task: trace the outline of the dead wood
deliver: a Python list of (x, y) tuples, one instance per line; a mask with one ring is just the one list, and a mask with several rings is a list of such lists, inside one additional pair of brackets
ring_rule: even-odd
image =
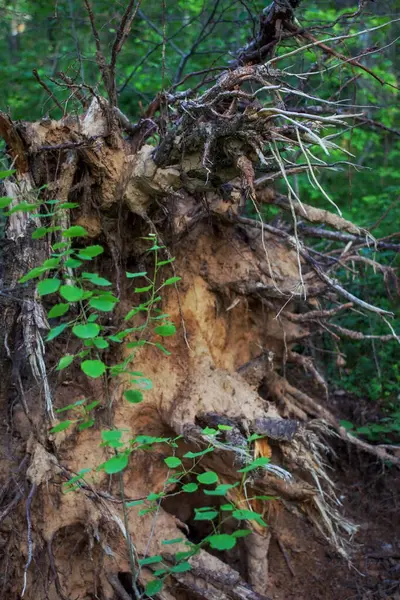
[[(296, 111), (282, 104), (281, 92), (286, 94), (285, 73), (264, 63), (286, 35), (305, 36), (293, 27), (294, 11), (300, 1), (274, 1), (261, 17), (258, 37), (238, 53), (237, 60), (207, 91), (164, 94), (176, 112), (167, 133), (154, 146), (145, 142), (158, 127), (156, 102), (145, 119), (135, 125), (116, 107), (115, 64), (140, 3), (129, 2), (114, 40), (109, 64), (103, 53), (91, 3), (85, 2), (97, 50), (97, 63), (109, 97), (108, 101), (83, 84), (79, 88), (64, 76), (60, 78), (80, 100), (85, 111), (77, 117), (16, 124), (0, 113), (0, 130), (16, 173), (4, 186), (14, 205), (21, 199), (38, 205), (52, 197), (79, 204), (65, 215), (59, 225), (79, 224), (87, 229), (89, 239), (100, 241), (106, 249), (98, 270), (115, 284), (121, 309), (106, 325), (110, 329), (120, 324), (125, 308), (132, 305), (132, 291), (121, 275), (125, 271), (152, 271), (142, 236), (156, 232), (166, 258), (175, 257), (173, 272), (183, 277), (178, 287), (166, 288), (161, 306), (178, 328), (178, 335), (168, 343), (173, 360), (161, 361), (156, 346), (144, 346), (136, 355), (135, 368), (154, 382), (143, 403), (129, 405), (122, 396), (130, 383), (120, 377), (89, 384), (78, 368), (68, 376), (53, 369), (69, 337), (64, 333), (45, 355), (43, 339), (47, 326), (44, 309), (48, 299), (39, 300), (33, 284), (20, 288), (19, 280), (27, 270), (49, 258), (58, 230), (37, 241), (30, 234), (41, 222), (38, 216), (11, 214), (6, 232), (10, 256), (6, 258), (4, 282), (19, 302), (9, 305), (2, 316), (6, 373), (0, 388), (6, 403), (23, 405), (30, 418), (28, 435), (18, 431), (30, 460), (26, 490), (17, 486), (1, 505), (0, 518), (12, 518), (24, 545), (19, 551), (20, 572), (12, 583), (15, 589), (25, 576), (25, 599), (44, 597), (43, 581), (30, 566), (44, 561), (53, 575), (51, 582), (60, 598), (93, 595), (98, 588), (106, 599), (130, 597), (117, 574), (130, 572), (138, 559), (158, 554), (173, 565), (163, 540), (178, 539), (174, 550), (184, 553), (194, 528), (189, 501), (181, 503), (174, 480), (165, 485), (169, 475), (162, 450), (134, 453), (119, 483), (100, 470), (92, 482), (84, 482), (74, 493), (62, 494), (62, 483), (83, 468), (95, 469), (109, 457), (96, 428), (78, 432), (72, 428), (55, 436), (48, 434), (57, 410), (87, 395), (100, 401), (110, 425), (129, 431), (129, 435), (178, 436), (177, 457), (212, 446), (215, 450), (205, 455), (198, 469), (215, 471), (222, 483), (238, 483), (226, 495), (233, 506), (268, 512), (270, 524), (285, 528), (285, 513), (307, 516), (336, 551), (347, 558), (354, 527), (340, 514), (335, 489), (327, 471), (328, 440), (333, 434), (382, 460), (400, 464), (400, 459), (392, 447), (375, 447), (346, 433), (321, 399), (289, 382), (281, 366), (293, 362), (307, 370), (326, 392), (326, 383), (310, 359), (295, 352), (293, 346), (324, 328), (329, 319), (354, 306), (387, 318), (391, 313), (354, 296), (333, 278), (337, 262), (305, 246), (302, 235), (353, 243), (351, 256), (367, 243), (378, 248), (397, 248), (396, 244), (374, 240), (344, 218), (301, 202), (287, 177), (294, 173), (281, 156), (286, 147), (296, 147), (304, 156), (310, 177), (316, 182), (310, 147), (339, 148), (320, 133), (323, 125), (341, 126), (353, 115)], [(247, 548), (245, 576), (203, 548), (189, 560), (192, 568), (188, 573), (172, 572), (159, 598), (198, 597), (213, 600), (258, 600), (267, 599), (269, 537), (247, 516), (244, 524), (253, 531), (242, 547)], [(261, 222), (261, 196), (291, 213), (292, 227)], [(266, 171), (287, 184), (287, 198), (268, 191), (258, 195), (257, 175)], [(153, 514), (133, 505), (126, 514), (120, 494), (122, 480), (125, 500), (142, 500), (149, 507), (148, 495), (167, 492)], [(238, 469), (261, 457), (271, 459), (244, 479)], [(203, 431), (205, 426), (228, 426), (217, 441)], [(125, 347), (109, 352), (112, 363), (126, 359), (131, 350)], [(301, 225), (297, 217), (336, 228), (335, 232)], [(333, 323), (336, 334), (361, 339), (360, 335)], [(259, 92), (268, 93), (270, 107), (255, 103)], [(150, 572), (138, 569), (138, 584), (145, 585)], [(243, 215), (248, 202), (257, 215), (254, 220)], [(82, 561), (90, 552), (92, 559), (82, 575)], [(273, 495), (273, 500), (252, 500), (252, 495)], [(264, 436), (262, 441), (246, 442), (252, 433)], [(25, 511), (15, 512), (25, 494)], [(337, 305), (337, 295), (346, 299), (346, 304)]]

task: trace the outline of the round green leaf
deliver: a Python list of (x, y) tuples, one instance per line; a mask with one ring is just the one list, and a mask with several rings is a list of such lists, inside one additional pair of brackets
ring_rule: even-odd
[(235, 487), (236, 487), (237, 484), (220, 484), (213, 490), (209, 490), (205, 489), (204, 491), (205, 495), (207, 495), (224, 496), (227, 492), (227, 491)]
[(207, 472), (201, 474), (197, 476), (197, 481), (198, 479), (199, 483), (206, 484), (212, 484), (217, 482), (218, 481), (218, 477), (216, 473), (211, 471), (207, 471)]
[(252, 531), (248, 529), (238, 529), (232, 533), (232, 536), (235, 538), (241, 538), (246, 537), (252, 533)]
[(78, 287), (71, 285), (63, 285), (60, 289), (60, 295), (69, 302), (76, 302), (82, 299), (84, 295), (84, 290)]
[(84, 373), (88, 376), (92, 378), (97, 378), (101, 376), (105, 373), (106, 369), (106, 365), (100, 360), (86, 360), (81, 363), (81, 368)]
[(128, 390), (124, 392), (124, 396), (127, 401), (134, 404), (142, 402), (144, 398), (143, 397), (143, 393), (139, 390)]
[(112, 447), (116, 447), (115, 444), (120, 442), (122, 436), (123, 430), (117, 429), (113, 429), (115, 430), (104, 430), (101, 432), (101, 436), (103, 441), (105, 445), (111, 445)]
[(176, 332), (176, 328), (174, 324), (170, 323), (156, 327), (154, 330), (155, 333), (163, 337), (168, 337), (174, 335)]
[(48, 229), (47, 227), (38, 227), (32, 234), (32, 239), (40, 239), (46, 236)]
[(1, 209), (6, 207), (12, 202), (13, 198), (9, 197), (0, 197), (0, 209)]
[(41, 267), (46, 269), (50, 269), (58, 267), (60, 263), (61, 259), (60, 255), (53, 257), (46, 260), (42, 263)]
[(146, 584), (145, 591), (146, 595), (150, 597), (151, 597), (157, 594), (162, 590), (163, 586), (163, 580), (159, 579), (154, 579)]
[(231, 535), (227, 534), (218, 534), (210, 536), (207, 540), (212, 548), (220, 551), (232, 549), (236, 544), (236, 538)]
[(115, 306), (116, 303), (108, 298), (107, 296), (103, 297), (99, 297), (90, 299), (89, 304), (91, 307), (97, 310), (105, 312), (109, 312), (113, 310)]
[(65, 262), (64, 264), (65, 266), (70, 268), (73, 269), (80, 267), (82, 264), (82, 262), (76, 259), (72, 258), (68, 258)]
[(94, 419), (89, 419), (89, 420), (82, 422), (78, 425), (78, 430), (80, 431), (84, 431), (84, 430), (92, 427), (95, 423)]
[(89, 246), (80, 250), (78, 256), (78, 257), (83, 258), (92, 258), (97, 256), (103, 253), (104, 252), (104, 248), (102, 246), (98, 245), (92, 245), (94, 246)]
[(172, 457), (167, 457), (164, 461), (169, 468), (175, 468), (179, 467), (182, 463), (180, 459), (178, 457), (170, 456)]
[(46, 267), (41, 266), (39, 267), (35, 267), (25, 275), (18, 280), (18, 283), (24, 283), (30, 280), (38, 277), (47, 270)]
[(57, 433), (65, 430), (70, 427), (70, 425), (75, 421), (70, 420), (66, 420), (61, 422), (60, 423), (51, 429), (50, 428), (50, 433)]
[(66, 368), (72, 363), (74, 359), (74, 355), (67, 355), (63, 357), (60, 360), (56, 369), (58, 371), (62, 370)]
[(88, 235), (87, 231), (84, 227), (75, 225), (70, 227), (64, 231), (62, 232), (62, 236), (66, 238), (80, 237), (84, 237)]
[(52, 248), (53, 250), (57, 250), (67, 248), (69, 247), (69, 243), (67, 242), (59, 242), (54, 244), (53, 243)]
[(120, 454), (120, 455), (113, 457), (104, 463), (104, 469), (107, 474), (114, 474), (120, 472), (127, 467), (128, 463), (128, 455), (124, 454)]
[(48, 318), (54, 318), (62, 316), (68, 312), (70, 304), (66, 303), (60, 303), (56, 305), (49, 311), (48, 315)]
[(182, 486), (182, 488), (183, 492), (192, 493), (198, 490), (198, 485), (195, 483), (189, 483)]
[(257, 522), (259, 524), (263, 526), (267, 526), (267, 525), (260, 514), (250, 510), (244, 509), (239, 509), (241, 510), (237, 510), (233, 511), (232, 516), (238, 520), (253, 520)]
[(76, 325), (72, 328), (72, 332), (80, 339), (91, 339), (97, 337), (100, 331), (100, 326), (95, 323), (88, 323), (86, 324), (80, 324)]
[(105, 349), (109, 347), (109, 343), (103, 338), (102, 337), (98, 337), (94, 339), (93, 342), (96, 348), (101, 349)]
[(60, 280), (56, 278), (51, 278), (47, 279), (44, 279), (38, 283), (37, 290), (40, 296), (44, 296), (49, 294), (54, 293), (58, 290), (61, 284)]

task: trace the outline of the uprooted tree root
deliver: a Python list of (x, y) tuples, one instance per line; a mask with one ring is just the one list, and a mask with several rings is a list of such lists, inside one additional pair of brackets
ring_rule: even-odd
[[(183, 107), (178, 97), (168, 99), (183, 112), (178, 124), (157, 147), (141, 145), (122, 135), (121, 126), (130, 131), (121, 115), (104, 100), (96, 96), (83, 118), (15, 125), (6, 115), (0, 115), (0, 129), (17, 170), (15, 181), (6, 184), (7, 195), (32, 201), (38, 188), (46, 183), (45, 197), (80, 202), (65, 220), (84, 226), (92, 240), (98, 239), (108, 249), (97, 268), (116, 285), (120, 300), (116, 321), (130, 309), (130, 292), (122, 274), (143, 264), (150, 270), (141, 236), (151, 230), (165, 243), (167, 256), (175, 256), (173, 271), (183, 277), (178, 289), (168, 288), (163, 305), (181, 331), (168, 345), (172, 356), (161, 361), (152, 346), (141, 349), (134, 365), (154, 382), (142, 405), (129, 405), (122, 399), (126, 383), (110, 381), (107, 397), (102, 385), (86, 381), (80, 371), (55, 377), (53, 367), (61, 347), (56, 343), (45, 351), (43, 338), (48, 325), (32, 286), (18, 287), (19, 277), (49, 255), (48, 240), (31, 240), (30, 232), (40, 219), (13, 214), (8, 222), (4, 281), (11, 297), (2, 316), (3, 358), (7, 367), (1, 386), (2, 409), (10, 422), (8, 482), (1, 491), (0, 529), (9, 535), (3, 547), (4, 597), (17, 597), (23, 588), (25, 599), (90, 597), (126, 600), (138, 594), (152, 575), (151, 566), (141, 568), (135, 590), (130, 582), (131, 565), (125, 539), (131, 540), (135, 560), (159, 553), (167, 563), (174, 558), (162, 541), (179, 537), (173, 552), (186, 551), (185, 541), (197, 537), (190, 517), (194, 504), (173, 501), (174, 483), (165, 488), (168, 472), (162, 448), (134, 454), (123, 477), (125, 499), (132, 502), (166, 490), (173, 495), (160, 503), (156, 513), (143, 514), (133, 505), (124, 516), (118, 479), (99, 474), (72, 493), (64, 494), (61, 486), (83, 468), (95, 468), (110, 456), (99, 444), (99, 428), (108, 424), (106, 411), (99, 410), (95, 428), (78, 433), (67, 431), (49, 437), (48, 426), (55, 410), (86, 396), (110, 404), (114, 427), (128, 428), (131, 435), (182, 436), (176, 456), (205, 447), (212, 442), (203, 432), (204, 425), (227, 424), (232, 428), (202, 461), (200, 467), (216, 471), (222, 484), (239, 481), (238, 466), (263, 455), (272, 461), (249, 479), (240, 494), (235, 487), (226, 494), (231, 503), (264, 513), (272, 531), (285, 529), (285, 513), (309, 519), (338, 553), (349, 558), (349, 541), (357, 528), (345, 519), (326, 465), (330, 436), (337, 436), (384, 460), (400, 464), (392, 449), (372, 446), (347, 434), (320, 398), (299, 389), (283, 375), (282, 366), (292, 362), (308, 370), (325, 397), (327, 386), (311, 360), (295, 353), (292, 346), (325, 329), (329, 318), (354, 306), (386, 316), (386, 312), (350, 294), (325, 272), (329, 263), (306, 248), (295, 225), (293, 232), (242, 216), (243, 203), (250, 199), (259, 215), (259, 202), (272, 202), (312, 223), (326, 223), (361, 246), (374, 243), (363, 231), (339, 216), (300, 203), (290, 186), (288, 199), (260, 187), (280, 176), (286, 181), (290, 171), (279, 154), (277, 143), (295, 145), (303, 154), (311, 177), (315, 177), (308, 147), (313, 144), (332, 145), (318, 135), (321, 121), (337, 126), (346, 117), (307, 115), (307, 126), (292, 120), (300, 117), (282, 108), (257, 109), (228, 118), (218, 110), (220, 100), (253, 99), (240, 86), (250, 81), (276, 95), (283, 75), (267, 66), (245, 65), (223, 75), (210, 90)], [(267, 592), (270, 533), (251, 522), (252, 534), (240, 543), (241, 563), (229, 551), (218, 557), (204, 550), (190, 559), (192, 571), (173, 574), (157, 597), (162, 599), (187, 598), (262, 600)], [(268, 176), (256, 181), (253, 164), (257, 161), (272, 168)], [(266, 437), (255, 441), (246, 456), (241, 443), (252, 432)], [(21, 462), (17, 472), (12, 469), (17, 445)], [(249, 499), (255, 494), (271, 496), (269, 501)], [(328, 297), (335, 307), (324, 309), (323, 297)], [(339, 336), (356, 334), (335, 326)], [(110, 361), (123, 358), (116, 351)], [(226, 520), (226, 531), (235, 526)]]

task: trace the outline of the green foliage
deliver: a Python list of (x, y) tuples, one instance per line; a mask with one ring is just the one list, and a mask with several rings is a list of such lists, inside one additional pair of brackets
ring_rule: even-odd
[(84, 373), (88, 376), (92, 378), (98, 378), (102, 376), (106, 371), (106, 366), (104, 362), (98, 359), (93, 359), (91, 360), (86, 360), (81, 363), (81, 368)]
[(197, 478), (198, 482), (204, 484), (209, 485), (217, 482), (218, 480), (218, 476), (215, 472), (211, 471), (207, 471), (207, 472), (201, 474), (197, 476)]
[(170, 468), (174, 469), (180, 466), (181, 466), (182, 462), (178, 457), (171, 456), (164, 459), (165, 464)]
[(220, 551), (232, 549), (236, 544), (236, 539), (233, 535), (223, 534), (216, 534), (208, 537), (208, 541), (210, 545), (213, 549), (220, 550)]
[(127, 401), (131, 403), (136, 404), (142, 402), (144, 398), (143, 393), (139, 390), (128, 390), (124, 392), (124, 396)]
[(120, 454), (114, 457), (113, 457), (104, 463), (104, 471), (109, 475), (118, 473), (124, 470), (128, 465), (128, 454)]

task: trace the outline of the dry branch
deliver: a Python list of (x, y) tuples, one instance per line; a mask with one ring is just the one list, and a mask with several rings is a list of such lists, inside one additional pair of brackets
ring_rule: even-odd
[(373, 248), (400, 251), (400, 244), (393, 244), (388, 242), (377, 240), (373, 240), (361, 236), (357, 236), (347, 233), (329, 231), (322, 228), (310, 227), (299, 222), (298, 228), (302, 235), (323, 239), (325, 239), (342, 242), (354, 242), (358, 245), (369, 246)]
[[(301, 206), (297, 204), (293, 206), (294, 212), (301, 218), (314, 223), (322, 223), (328, 226), (333, 227), (339, 231), (345, 231), (351, 234), (361, 237), (361, 229), (351, 222), (326, 210), (317, 208), (302, 202)], [(276, 205), (291, 213), (292, 209), (287, 197), (279, 194), (272, 195), (268, 194), (263, 195), (261, 191), (258, 195), (261, 201), (265, 200), (268, 203)]]

